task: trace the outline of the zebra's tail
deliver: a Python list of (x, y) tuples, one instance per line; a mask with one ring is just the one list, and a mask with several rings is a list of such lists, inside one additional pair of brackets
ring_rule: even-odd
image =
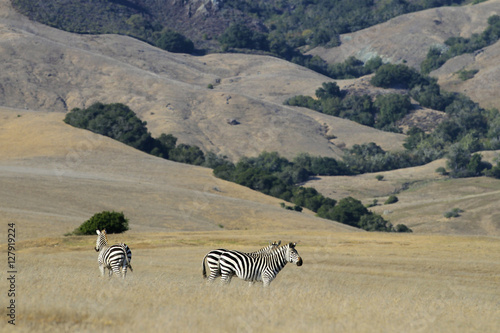
[(202, 274), (204, 279), (207, 279), (206, 267), (205, 263), (206, 265), (206, 259), (208, 255), (208, 254), (204, 256), (202, 263)]
[(121, 244), (123, 248), (123, 250), (125, 254), (126, 266), (131, 270), (129, 271), (133, 272), (133, 268), (132, 267), (128, 256), (127, 249), (129, 249), (127, 245), (123, 243), (121, 243)]

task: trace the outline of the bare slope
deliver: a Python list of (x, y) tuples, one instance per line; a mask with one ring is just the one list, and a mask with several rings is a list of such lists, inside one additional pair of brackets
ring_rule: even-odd
[[(403, 139), (402, 135), (388, 134), (351, 123), (297, 108), (283, 106), (284, 99), (299, 94), (312, 94), (327, 78), (311, 71), (273, 57), (248, 55), (216, 54), (200, 57), (169, 53), (128, 37), (112, 35), (77, 35), (56, 30), (29, 21), (11, 10), (7, 0), (2, 0), (0, 8), (0, 105), (16, 108), (64, 112), (75, 107), (85, 107), (96, 101), (105, 103), (120, 102), (127, 104), (146, 122), (154, 137), (164, 132), (174, 134), (183, 143), (193, 144), (237, 159), (242, 156), (254, 156), (264, 151), (279, 151), (288, 158), (305, 151), (314, 155), (337, 156), (341, 152), (326, 136), (332, 134), (348, 145), (365, 142), (363, 137), (358, 138), (351, 133), (366, 133), (386, 149), (399, 149)], [(240, 125), (229, 125), (227, 119), (236, 119)], [(349, 126), (349, 134), (343, 131)], [(214, 89), (206, 88), (213, 83)]]
[(387, 61), (394, 63), (406, 61), (408, 65), (418, 68), (426, 56), (430, 46), (443, 44), (446, 39), (455, 36), (468, 37), (472, 34), (482, 32), (487, 25), (487, 19), (492, 15), (500, 13), (500, 0), (490, 0), (476, 5), (435, 8), (399, 16), (384, 23), (359, 31), (341, 36), (342, 46), (328, 49), (318, 47), (309, 53), (318, 55), (329, 62), (342, 62), (350, 56), (354, 56), (365, 61), (374, 56), (378, 55)]
[[(330, 63), (341, 62), (351, 56), (365, 61), (372, 57), (377, 55), (386, 61), (393, 63), (405, 62), (410, 66), (419, 69), (431, 46), (443, 47), (446, 39), (456, 36), (468, 38), (475, 33), (480, 33), (487, 27), (487, 20), (491, 15), (500, 14), (500, 0), (490, 0), (479, 4), (460, 7), (445, 7), (427, 10), (400, 16), (381, 24), (349, 34), (342, 35), (340, 47), (326, 49), (321, 47), (311, 50), (311, 54), (318, 55)], [(500, 107), (500, 101), (497, 93), (500, 88), (499, 70), (497, 65), (500, 52), (500, 42), (474, 54), (462, 56), (449, 61), (439, 70), (431, 74), (439, 78), (439, 82), (445, 90), (464, 93), (486, 108)], [(463, 83), (455, 73), (462, 69), (476, 69), (480, 71), (474, 78)]]
[[(500, 108), (500, 97), (498, 93), (499, 89), (500, 67), (498, 65), (500, 61), (500, 41), (473, 54), (466, 54), (452, 59), (448, 61), (439, 69), (430, 74), (440, 79), (437, 81), (445, 90), (464, 93), (480, 104), (484, 108)], [(460, 79), (457, 72), (463, 70), (476, 70), (478, 71), (473, 78), (465, 81)]]
[(122, 211), (130, 220), (131, 228), (146, 231), (245, 229), (263, 229), (278, 230), (290, 228), (349, 230), (348, 227), (314, 217), (311, 213), (294, 213), (281, 208), (278, 200), (240, 186), (215, 178), (210, 169), (191, 166), (172, 162), (147, 155), (107, 138), (82, 130), (76, 129), (62, 122), (63, 114), (0, 109), (0, 222), (15, 222), (21, 230), (21, 239), (61, 235), (72, 230), (94, 214), (104, 210)]

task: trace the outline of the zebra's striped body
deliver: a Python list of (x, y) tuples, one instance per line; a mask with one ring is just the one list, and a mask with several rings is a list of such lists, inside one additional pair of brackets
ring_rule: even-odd
[(287, 263), (294, 263), (298, 266), (301, 266), (303, 262), (295, 247), (296, 243), (290, 243), (272, 250), (268, 253), (264, 253), (257, 256), (253, 256), (237, 251), (227, 251), (221, 254), (219, 262), (221, 275), (221, 282), (224, 284), (229, 284), (233, 276), (235, 275), (244, 280), (251, 282), (262, 281), (266, 288), (276, 277), (279, 272), (284, 268)]
[[(202, 262), (202, 270), (203, 278), (207, 280), (207, 275), (205, 263), (207, 263), (210, 273), (208, 277), (208, 282), (213, 282), (217, 277), (221, 275), (219, 264), (219, 261), (222, 254), (229, 250), (223, 249), (216, 249), (218, 250), (213, 250), (206, 254)], [(274, 242), (269, 244), (268, 246), (264, 247), (259, 250), (254, 252), (248, 253), (249, 256), (258, 256), (262, 254), (268, 253), (280, 245), (282, 241), (277, 241), (279, 242)]]
[(122, 243), (110, 246), (108, 246), (108, 242), (106, 232), (104, 229), (102, 232), (96, 229), (97, 237), (95, 250), (99, 252), (98, 259), (99, 268), (102, 276), (106, 275), (104, 270), (109, 269), (109, 277), (113, 274), (120, 276), (124, 279), (128, 268), (133, 271), (131, 264), (130, 264), (132, 256), (131, 250), (126, 244)]

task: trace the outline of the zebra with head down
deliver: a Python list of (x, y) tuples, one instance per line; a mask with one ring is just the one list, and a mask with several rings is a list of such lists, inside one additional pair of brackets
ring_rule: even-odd
[(284, 268), (287, 263), (294, 263), (298, 266), (302, 265), (303, 261), (296, 249), (295, 250), (296, 243), (288, 243), (288, 244), (278, 247), (267, 253), (256, 256), (252, 256), (238, 251), (226, 251), (221, 254), (219, 262), (221, 275), (221, 280), (222, 284), (229, 284), (234, 275), (251, 283), (261, 280), (266, 288), (276, 277), (279, 272)]
[[(229, 250), (223, 249), (217, 249), (211, 251), (204, 256), (202, 263), (202, 270), (203, 278), (207, 280), (207, 275), (206, 264), (207, 264), (210, 274), (207, 281), (211, 283), (219, 276), (221, 275), (219, 264), (219, 261), (222, 254)], [(257, 256), (263, 254), (268, 253), (280, 245), (281, 241), (271, 243), (267, 246), (262, 248), (255, 252), (247, 253), (250, 256)]]

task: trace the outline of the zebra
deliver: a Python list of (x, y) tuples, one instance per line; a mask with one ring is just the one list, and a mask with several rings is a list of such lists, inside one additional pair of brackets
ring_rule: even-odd
[(227, 251), (221, 254), (219, 262), (221, 275), (221, 283), (226, 285), (230, 283), (232, 277), (235, 275), (244, 280), (248, 281), (252, 284), (254, 282), (259, 281), (263, 282), (264, 287), (268, 287), (272, 281), (276, 278), (277, 274), (284, 268), (287, 263), (294, 263), (298, 266), (302, 265), (303, 261), (295, 247), (297, 243), (288, 243), (288, 244), (278, 247), (267, 253), (256, 256), (252, 256), (238, 251)]
[(99, 268), (102, 276), (104, 276), (106, 268), (109, 270), (109, 274), (110, 278), (113, 274), (121, 276), (124, 280), (129, 267), (132, 272), (133, 270), (130, 263), (132, 256), (131, 250), (126, 244), (122, 243), (110, 246), (108, 246), (108, 242), (106, 230), (101, 230), (103, 231), (96, 230), (97, 236), (95, 251), (99, 252), (98, 259)]
[[(207, 282), (213, 282), (217, 277), (221, 275), (219, 264), (220, 256), (225, 252), (229, 250), (223, 249), (217, 249), (211, 251), (204, 256), (202, 263), (202, 274), (204, 279), (207, 279), (206, 262), (210, 273)], [(267, 246), (260, 249), (254, 252), (248, 253), (248, 255), (253, 256), (257, 256), (261, 254), (268, 253), (277, 247), (281, 244), (281, 239), (280, 241), (271, 243)]]

